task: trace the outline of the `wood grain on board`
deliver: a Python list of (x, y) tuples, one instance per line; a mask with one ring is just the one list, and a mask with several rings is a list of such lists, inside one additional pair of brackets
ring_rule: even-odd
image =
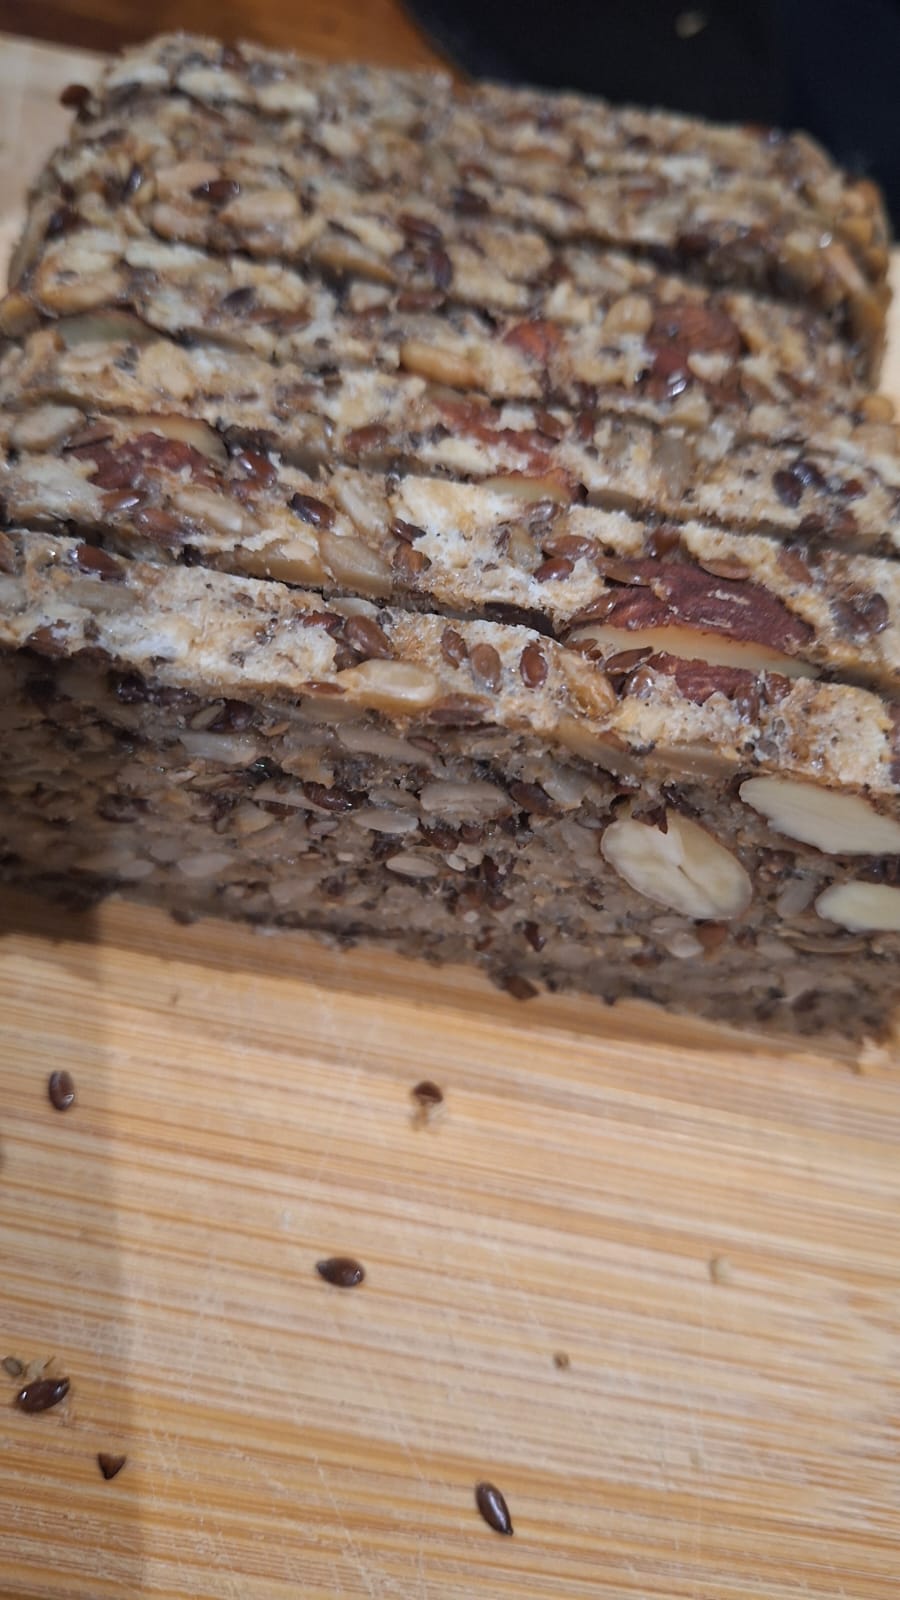
[(330, 59), (356, 57), (385, 64), (416, 67), (433, 65), (439, 58), (399, 0), (155, 0), (152, 6), (136, 5), (133, 0), (0, 0), (0, 29), (66, 45), (109, 51), (145, 37), (149, 33), (183, 29), (229, 39), (252, 38), (268, 45), (314, 53)]
[[(741, 1037), (632, 1006), (612, 1010), (569, 996), (518, 1005), (468, 972), (431, 970), (368, 951), (338, 956), (298, 936), (266, 937), (212, 923), (181, 930), (163, 916), (117, 904), (79, 918), (15, 897), (3, 901), (0, 946), (0, 1353), (72, 1381), (67, 1401), (39, 1417), (12, 1407), (19, 1381), (0, 1371), (0, 1594), (13, 1600), (711, 1600), (895, 1600), (900, 1559), (900, 1076), (896, 1052), (871, 1050), (861, 1063)], [(9, 43), (0, 50), (0, 209), (8, 210), (63, 123), (52, 105), (58, 86), (91, 66), (65, 54)], [(476, 1514), (474, 1485), (493, 1480), (508, 1498), (515, 1536), (500, 1538)], [(368, 1275), (353, 1291), (324, 1284), (314, 1263), (334, 1253), (358, 1256)], [(409, 1091), (424, 1077), (444, 1088), (444, 1107), (421, 1126)], [(71, 1070), (79, 1100), (62, 1115), (46, 1099), (48, 1073)], [(99, 1452), (128, 1455), (119, 1476), (103, 1480)]]

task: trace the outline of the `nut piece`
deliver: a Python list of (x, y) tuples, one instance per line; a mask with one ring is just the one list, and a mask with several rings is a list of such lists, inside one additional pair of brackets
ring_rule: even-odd
[(47, 451), (84, 423), (84, 414), (74, 407), (49, 403), (33, 408), (12, 422), (9, 435), (9, 444), (14, 448), (30, 451)]
[(137, 317), (128, 311), (111, 309), (93, 313), (84, 313), (61, 319), (54, 326), (68, 350), (86, 343), (106, 344), (121, 341), (130, 343), (145, 344), (156, 340), (160, 337)]
[(548, 501), (569, 505), (573, 498), (571, 488), (561, 474), (530, 475), (523, 473), (513, 473), (494, 476), (482, 480), (481, 487), (485, 492), (509, 495), (525, 505)]
[(743, 914), (750, 902), (753, 890), (749, 876), (734, 856), (701, 826), (672, 810), (665, 813), (665, 830), (628, 818), (611, 824), (601, 837), (601, 855), (632, 888), (653, 902), (695, 919), (730, 920)]
[(488, 782), (475, 781), (471, 782), (433, 781), (424, 786), (420, 794), (420, 801), (423, 811), (434, 814), (449, 822), (470, 821), (488, 821), (512, 810), (509, 799), (503, 790)]
[(833, 885), (823, 892), (814, 903), (818, 916), (853, 932), (900, 932), (900, 889), (888, 885), (861, 881)]
[(712, 665), (724, 665), (756, 673), (771, 672), (788, 677), (819, 677), (819, 668), (761, 643), (730, 638), (724, 635), (674, 624), (643, 628), (625, 629), (594, 622), (579, 628), (568, 637), (571, 644), (592, 640), (600, 651), (612, 653), (632, 648), (663, 652), (682, 660), (699, 660)]
[(424, 879), (436, 877), (440, 871), (440, 863), (422, 852), (404, 851), (390, 857), (385, 863), (387, 869), (400, 876), (409, 878)]
[(314, 539), (305, 539), (302, 534), (267, 546), (257, 551), (244, 547), (241, 554), (241, 573), (270, 579), (290, 584), (318, 584), (324, 582), (325, 574), (318, 556), (317, 546)]
[(319, 548), (322, 559), (334, 581), (367, 596), (383, 596), (391, 593), (392, 584), (390, 567), (376, 551), (371, 549), (355, 536), (341, 536), (324, 529), (319, 536)]
[(410, 339), (404, 342), (399, 348), (399, 364), (403, 369), (435, 382), (455, 388), (468, 389), (478, 387), (480, 374), (470, 360), (454, 351), (440, 348), (421, 340)]
[(430, 704), (436, 697), (439, 685), (436, 679), (428, 672), (414, 665), (398, 661), (370, 660), (338, 673), (338, 681), (342, 688), (351, 692), (360, 704), (376, 710), (403, 715), (409, 715)]
[(777, 832), (811, 845), (828, 854), (877, 855), (900, 853), (900, 823), (879, 813), (863, 798), (820, 788), (813, 784), (772, 777), (757, 777), (745, 781), (740, 788), (740, 798), (766, 818)]

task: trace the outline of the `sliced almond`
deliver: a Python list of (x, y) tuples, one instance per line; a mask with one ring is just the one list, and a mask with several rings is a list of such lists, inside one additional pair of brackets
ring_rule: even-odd
[(815, 908), (819, 916), (852, 932), (900, 932), (900, 888), (882, 884), (860, 881), (833, 885), (816, 899)]
[(679, 659), (700, 660), (710, 664), (738, 668), (755, 673), (770, 672), (793, 678), (817, 678), (819, 670), (810, 664), (759, 643), (729, 638), (725, 635), (676, 625), (631, 629), (616, 628), (607, 624), (587, 624), (571, 633), (570, 644), (593, 640), (600, 649), (611, 655), (624, 649), (648, 649), (669, 654)]
[(745, 781), (740, 788), (740, 798), (768, 820), (776, 832), (811, 845), (827, 854), (880, 855), (900, 853), (900, 823), (877, 812), (868, 801), (859, 796), (840, 793), (809, 783), (774, 777), (757, 777)]
[(628, 884), (646, 899), (697, 920), (729, 921), (741, 915), (750, 903), (753, 888), (748, 874), (732, 854), (701, 826), (671, 809), (666, 812), (666, 831), (629, 818), (613, 823), (605, 831), (601, 840), (601, 855)]

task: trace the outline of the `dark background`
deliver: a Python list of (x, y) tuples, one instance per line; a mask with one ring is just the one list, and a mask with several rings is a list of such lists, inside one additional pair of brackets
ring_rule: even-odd
[(612, 99), (672, 107), (715, 118), (808, 128), (851, 170), (877, 177), (888, 195), (896, 223), (900, 217), (900, 2), (894, 0), (656, 0), (411, 0), (410, 9), (447, 51), (472, 73), (598, 92)]
[(181, 27), (232, 39), (244, 37), (337, 59), (351, 55), (377, 62), (421, 67), (448, 57), (468, 72), (600, 92), (612, 98), (669, 106), (720, 118), (809, 127), (849, 169), (877, 177), (889, 196), (897, 228), (900, 221), (900, 0), (542, 0), (309, 0), (158, 0), (143, 7), (134, 0), (0, 0), (0, 29), (97, 50), (110, 50), (152, 32)]

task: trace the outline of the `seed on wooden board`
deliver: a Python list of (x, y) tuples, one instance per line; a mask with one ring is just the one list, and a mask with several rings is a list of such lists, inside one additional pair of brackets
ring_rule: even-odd
[(477, 1507), (483, 1519), (496, 1532), (506, 1535), (512, 1535), (514, 1530), (506, 1500), (501, 1491), (489, 1482), (479, 1482), (475, 1488), (475, 1498)]
[(438, 1085), (429, 1080), (422, 1080), (410, 1091), (414, 1099), (422, 1106), (429, 1106), (442, 1104), (444, 1097), (443, 1092)]
[(4, 1372), (12, 1378), (19, 1378), (25, 1371), (24, 1365), (19, 1359), (14, 1356), (7, 1356), (1, 1363)]
[(439, 1116), (444, 1099), (443, 1092), (437, 1084), (429, 1080), (424, 1080), (413, 1087), (411, 1094), (415, 1107), (412, 1119), (414, 1127), (421, 1128), (426, 1126)]
[(100, 1451), (97, 1455), (97, 1464), (105, 1480), (109, 1480), (115, 1477), (127, 1463), (127, 1455), (115, 1455)]
[(37, 1379), (25, 1385), (16, 1396), (16, 1405), (22, 1411), (29, 1414), (35, 1414), (48, 1410), (62, 1401), (69, 1392), (70, 1382), (66, 1376), (62, 1378), (45, 1378)]
[(47, 1089), (49, 1099), (53, 1107), (60, 1112), (66, 1111), (74, 1105), (76, 1098), (76, 1093), (74, 1081), (70, 1073), (66, 1069), (54, 1071), (49, 1075)]
[(362, 1265), (352, 1257), (335, 1257), (316, 1262), (316, 1269), (320, 1276), (328, 1283), (341, 1288), (352, 1288), (360, 1284), (366, 1275)]
[(555, 1367), (559, 1370), (567, 1370), (570, 1366), (570, 1359), (567, 1353), (562, 1350), (553, 1354), (553, 1362)]

